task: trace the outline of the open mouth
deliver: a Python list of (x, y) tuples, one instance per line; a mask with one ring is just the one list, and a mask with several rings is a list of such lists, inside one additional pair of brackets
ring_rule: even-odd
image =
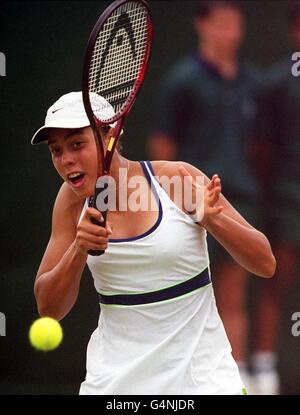
[(77, 172), (69, 175), (68, 176), (69, 181), (75, 186), (80, 186), (83, 182), (85, 174), (81, 172)]

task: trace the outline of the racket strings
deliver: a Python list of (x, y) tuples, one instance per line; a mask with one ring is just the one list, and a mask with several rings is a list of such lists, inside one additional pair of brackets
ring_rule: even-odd
[[(99, 77), (99, 83), (105, 91), (105, 84), (110, 91), (110, 86), (116, 83), (120, 85), (122, 80), (125, 85), (131, 79), (135, 79), (139, 69), (140, 62), (133, 58), (138, 57), (142, 57), (143, 51), (143, 43), (144, 33), (141, 33), (141, 30), (137, 30), (133, 31), (141, 36), (135, 36), (135, 45), (140, 46), (136, 49), (131, 47), (130, 40), (126, 34), (123, 24), (121, 31), (125, 33), (121, 33), (118, 35), (123, 37), (123, 44), (121, 49), (117, 46), (113, 44), (106, 58), (106, 66), (110, 65), (110, 70), (102, 71)], [(103, 40), (108, 37), (107, 36), (101, 36), (98, 40), (99, 48), (98, 58), (94, 54), (95, 60), (95, 66), (100, 65), (103, 61), (103, 47)], [(115, 24), (116, 19), (110, 19), (113, 21), (107, 26), (111, 26)], [(126, 61), (127, 65), (120, 65)], [(122, 18), (118, 22), (122, 24)], [(114, 39), (114, 42), (118, 42), (118, 39)], [(114, 74), (114, 80), (110, 75)], [(141, 18), (136, 13), (136, 17)], [(111, 29), (107, 32), (111, 34)], [(124, 39), (126, 43), (124, 46)]]
[(134, 86), (144, 63), (147, 50), (148, 30), (148, 12), (143, 4), (132, 1), (124, 4), (115, 10), (105, 23), (98, 34), (95, 44), (92, 56), (89, 74), (89, 91), (94, 92), (104, 97), (113, 107), (116, 113), (120, 112), (123, 106), (128, 102), (128, 98), (134, 90)]

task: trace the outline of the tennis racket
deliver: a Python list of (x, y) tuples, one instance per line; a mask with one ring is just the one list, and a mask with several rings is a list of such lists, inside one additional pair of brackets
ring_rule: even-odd
[[(151, 51), (153, 27), (152, 19), (148, 5), (144, 0), (116, 0), (105, 10), (98, 20), (90, 36), (86, 49), (83, 68), (82, 88), (84, 107), (95, 137), (100, 152), (101, 162), (101, 175), (97, 180), (94, 193), (89, 199), (89, 206), (98, 209), (102, 214), (104, 221), (100, 222), (93, 219), (93, 222), (101, 226), (105, 227), (108, 208), (102, 202), (101, 193), (107, 189), (108, 183), (107, 176), (109, 175), (112, 158), (126, 117), (130, 111), (143, 82), (147, 68)], [(104, 111), (99, 111), (98, 107), (93, 105), (93, 94), (101, 95), (113, 108), (114, 114), (107, 110), (107, 116), (103, 115)], [(104, 149), (100, 133), (100, 129), (111, 124), (115, 124), (106, 149)], [(96, 256), (104, 253), (104, 251), (89, 251), (90, 255)]]

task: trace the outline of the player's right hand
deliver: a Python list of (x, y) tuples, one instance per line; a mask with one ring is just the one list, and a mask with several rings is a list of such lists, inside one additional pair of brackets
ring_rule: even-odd
[(84, 214), (81, 221), (77, 225), (75, 241), (75, 247), (78, 252), (83, 255), (87, 255), (89, 251), (97, 251), (104, 250), (107, 248), (109, 237), (112, 233), (111, 223), (107, 221), (106, 223), (106, 227), (103, 227), (96, 224), (92, 223), (92, 219), (96, 219), (100, 223), (103, 219), (102, 214), (96, 209), (89, 207)]

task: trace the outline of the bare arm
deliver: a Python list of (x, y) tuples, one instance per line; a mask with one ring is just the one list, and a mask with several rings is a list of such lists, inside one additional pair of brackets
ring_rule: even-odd
[[(207, 197), (204, 203), (204, 207), (207, 211), (200, 223), (228, 252), (240, 265), (252, 273), (262, 277), (269, 278), (275, 274), (276, 262), (268, 240), (264, 234), (253, 227), (243, 218), (221, 193), (221, 182), (216, 174), (211, 181), (205, 176), (206, 195)], [(187, 172), (194, 178), (198, 175), (203, 173), (189, 165), (185, 165), (183, 169)], [(182, 167), (180, 169), (184, 174)]]
[(88, 249), (105, 249), (107, 246), (107, 238), (109, 231), (91, 223), (90, 219), (92, 216), (100, 220), (101, 214), (93, 209), (87, 209), (82, 221), (77, 226), (76, 219), (76, 211), (78, 211), (78, 206), (82, 206), (82, 202), (78, 202), (67, 185), (63, 185), (57, 197), (53, 211), (52, 228), (52, 233), (37, 274), (34, 289), (36, 299), (40, 315), (53, 317), (59, 320), (63, 318), (71, 309), (75, 303), (78, 295), (81, 278), (86, 262)]
[(269, 242), (263, 233), (255, 229), (243, 225), (235, 220), (228, 214), (221, 212), (221, 213), (207, 220), (202, 225), (228, 252), (240, 265), (252, 273), (262, 277), (269, 278), (274, 275), (276, 264)]

